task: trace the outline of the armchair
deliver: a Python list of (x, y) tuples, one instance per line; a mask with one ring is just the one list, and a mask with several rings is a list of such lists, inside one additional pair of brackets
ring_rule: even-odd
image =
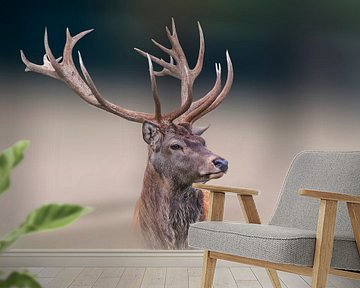
[[(195, 184), (194, 187), (211, 191), (210, 198), (209, 221), (195, 223), (190, 226), (189, 233), (189, 245), (196, 248), (204, 249), (203, 271), (201, 287), (208, 288), (212, 286), (213, 279), (217, 258), (266, 268), (271, 281), (274, 288), (282, 288), (276, 270), (312, 276), (312, 288), (325, 288), (328, 274), (360, 280), (360, 152), (326, 152), (306, 151), (297, 155), (291, 164), (281, 192), (275, 213), (268, 225), (262, 225), (254, 201), (253, 196), (257, 195), (257, 191), (250, 189), (235, 188)], [(226, 222), (222, 221), (223, 216), (225, 193), (236, 193), (247, 224)]]

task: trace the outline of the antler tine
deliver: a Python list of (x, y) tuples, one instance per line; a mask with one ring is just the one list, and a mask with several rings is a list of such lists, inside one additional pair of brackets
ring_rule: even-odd
[[(155, 76), (159, 76), (159, 77), (168, 75), (172, 75), (175, 78), (177, 78), (177, 76), (172, 74), (171, 73), (168, 69), (164, 68), (160, 71), (154, 71)], [(172, 56), (170, 56), (170, 60), (169, 64), (172, 65), (174, 65), (174, 61)]]
[(81, 32), (74, 36), (71, 36), (69, 29), (70, 28), (66, 28), (66, 42), (64, 48), (63, 55), (63, 59), (64, 63), (70, 64), (74, 64), (72, 56), (72, 52), (74, 47), (79, 40), (94, 30), (95, 29), (91, 29)]
[(193, 103), (186, 113), (182, 116), (182, 121), (189, 123), (191, 123), (194, 118), (208, 108), (215, 100), (219, 94), (221, 90), (221, 67), (220, 63), (215, 63), (216, 79), (215, 83), (213, 87), (205, 96)]
[(188, 65), (186, 57), (179, 40), (178, 37), (175, 24), (174, 18), (172, 18), (172, 32), (171, 34), (167, 26), (166, 30), (168, 38), (172, 46), (172, 49), (175, 53), (172, 55), (179, 64), (182, 64), (178, 67), (180, 75), (187, 72), (181, 68), (186, 67), (190, 77), (191, 79), (191, 71)]
[(171, 18), (172, 24), (172, 35), (177, 38), (177, 34), (175, 22), (174, 18), (173, 17)]
[(199, 75), (202, 70), (204, 57), (205, 49), (205, 44), (203, 32), (203, 31), (199, 21), (198, 24), (198, 26), (200, 42), (198, 56), (197, 62), (195, 66), (192, 70), (194, 77), (195, 78)]
[(102, 109), (112, 113), (128, 120), (137, 122), (141, 122), (145, 119), (149, 121), (153, 120), (147, 114), (140, 112), (135, 112), (118, 106), (105, 99), (100, 93), (96, 87), (91, 77), (86, 68), (82, 59), (80, 51), (78, 51), (79, 61), (80, 67), (83, 74), (87, 83), (89, 88), (96, 99), (100, 104)]
[[(150, 54), (149, 55), (152, 61), (163, 67), (163, 70), (161, 71), (154, 71), (154, 72), (156, 76), (161, 76), (156, 74), (159, 73), (165, 73), (166, 70), (167, 75), (174, 76), (172, 77), (178, 78), (178, 77), (175, 65), (173, 65), (173, 61), (171, 61), (172, 57), (171, 56), (170, 63), (169, 63)], [(134, 48), (134, 50), (146, 58), (148, 53), (138, 48)]]
[(178, 109), (175, 110), (165, 115), (163, 118), (171, 122), (176, 119), (182, 115), (188, 110), (191, 105), (193, 97), (192, 94), (192, 82), (190, 81), (190, 77), (189, 72), (186, 66), (184, 68), (185, 73), (185, 77), (183, 79), (181, 83), (181, 93), (185, 100)]
[(23, 62), (26, 66), (25, 71), (27, 72), (31, 71), (45, 75), (56, 79), (61, 80), (51, 65), (46, 55), (44, 55), (43, 60), (43, 64), (41, 65), (35, 64), (29, 61), (22, 50), (20, 50), (21, 58)]
[(82, 59), (80, 51), (78, 51), (79, 62), (82, 73), (83, 74), (87, 84), (92, 93), (98, 102), (106, 108), (106, 110), (111, 111), (112, 108), (111, 107), (110, 103), (105, 99), (102, 96), (96, 87), (91, 77), (86, 68)]
[(169, 55), (171, 56), (169, 57), (174, 57), (175, 55), (174, 51), (171, 49), (164, 46), (156, 41), (157, 40), (152, 39), (151, 40), (154, 44), (155, 45), (160, 49)]
[(49, 45), (48, 36), (47, 27), (45, 27), (44, 38), (44, 43), (45, 53), (49, 61), (56, 72), (57, 72), (55, 66), (58, 66), (59, 63), (56, 60), (53, 54)]
[(123, 108), (112, 103), (101, 96), (84, 64), (79, 52), (79, 57), (80, 67), (83, 73), (84, 79), (82, 77), (74, 64), (72, 56), (72, 51), (76, 43), (82, 38), (94, 29), (84, 31), (74, 36), (71, 35), (68, 29), (66, 31), (66, 41), (63, 53), (63, 61), (60, 62), (61, 58), (56, 59), (53, 54), (49, 45), (47, 29), (45, 29), (44, 38), (44, 45), (46, 54), (44, 56), (44, 65), (38, 65), (31, 62), (26, 58), (25, 54), (21, 51), (21, 56), (22, 60), (26, 66), (26, 71), (31, 71), (55, 78), (64, 82), (85, 101), (89, 104), (119, 116), (128, 120), (141, 123), (145, 121), (148, 121), (156, 124), (156, 120), (152, 114), (134, 111)]
[(201, 109), (197, 110), (202, 112), (197, 113), (199, 114), (194, 115), (192, 119), (190, 119), (191, 123), (193, 123), (202, 117), (206, 114), (210, 112), (220, 105), (225, 98), (226, 96), (229, 92), (231, 88), (233, 81), (233, 79), (234, 75), (232, 62), (229, 54), (226, 50), (227, 68), (228, 70), (227, 79), (224, 86), (222, 90), (211, 104), (211, 105), (202, 111), (200, 110)]
[(147, 55), (149, 67), (149, 71), (151, 82), (151, 86), (153, 97), (155, 104), (155, 118), (160, 124), (162, 116), (161, 115), (161, 106), (160, 99), (158, 93), (157, 87), (156, 78), (154, 74), (152, 62), (150, 57), (148, 53)]

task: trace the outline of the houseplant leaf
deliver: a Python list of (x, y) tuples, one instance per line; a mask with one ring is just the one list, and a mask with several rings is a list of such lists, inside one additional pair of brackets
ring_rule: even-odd
[(24, 234), (22, 230), (19, 228), (17, 228), (4, 236), (4, 237), (0, 239), (0, 253), (5, 250), (10, 246), (19, 238)]
[(30, 213), (20, 227), (25, 233), (35, 232), (60, 228), (70, 224), (82, 216), (90, 212), (93, 208), (69, 204), (48, 204), (44, 205)]
[(21, 288), (41, 288), (40, 284), (36, 281), (32, 275), (26, 272), (13, 272), (4, 280), (0, 280), (0, 288), (18, 287)]
[(29, 141), (24, 140), (20, 140), (22, 141), (19, 141), (9, 148), (3, 151), (0, 155), (0, 194), (4, 193), (9, 187), (10, 185), (10, 178), (11, 170), (18, 164), (19, 164), (24, 157), (24, 153), (30, 144)]
[(72, 223), (82, 216), (90, 212), (93, 208), (75, 205), (67, 204), (48, 204), (40, 207), (29, 214), (24, 222), (16, 229), (4, 236), (0, 241), (0, 252), (3, 251), (11, 245), (20, 237), (26, 234), (36, 232), (55, 229), (61, 228), (67, 225)]

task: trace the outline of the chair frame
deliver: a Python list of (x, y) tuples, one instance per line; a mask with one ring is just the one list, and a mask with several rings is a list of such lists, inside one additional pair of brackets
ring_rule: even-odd
[[(327, 280), (329, 274), (360, 280), (360, 272), (355, 272), (332, 268), (330, 267), (333, 247), (336, 218), (337, 204), (339, 201), (346, 202), (359, 254), (360, 256), (360, 196), (356, 196), (336, 193), (312, 190), (300, 189), (299, 194), (303, 196), (316, 198), (320, 200), (320, 206), (319, 210), (313, 266), (303, 266), (291, 264), (284, 264), (232, 255), (213, 251), (205, 250), (203, 258), (203, 267), (201, 284), (201, 288), (211, 288), (212, 286), (217, 259), (241, 263), (265, 268), (274, 288), (281, 288), (281, 284), (276, 270), (310, 276), (312, 276), (312, 288), (325, 288)], [(194, 188), (209, 190), (210, 194), (208, 221), (222, 221), (224, 211), (225, 193), (236, 193), (246, 222), (251, 224), (261, 224), (260, 218), (253, 197), (259, 194), (257, 190), (242, 188), (238, 188), (208, 185), (202, 184), (193, 184)]]

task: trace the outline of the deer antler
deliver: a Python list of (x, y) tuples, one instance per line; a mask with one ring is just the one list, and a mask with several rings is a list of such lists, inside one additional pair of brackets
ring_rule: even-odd
[[(194, 68), (190, 69), (184, 52), (179, 41), (176, 30), (174, 19), (172, 17), (172, 34), (167, 27), (166, 28), (167, 36), (171, 45), (171, 49), (166, 47), (152, 39), (152, 42), (163, 51), (170, 56), (170, 61), (168, 62), (147, 53), (137, 48), (134, 49), (140, 54), (146, 57), (149, 55), (151, 60), (164, 68), (160, 71), (155, 71), (154, 76), (171, 76), (181, 80), (181, 107), (174, 111), (164, 116), (165, 119), (172, 121), (180, 117), (179, 121), (184, 122), (193, 123), (197, 120), (217, 107), (224, 99), (231, 87), (233, 80), (233, 69), (231, 59), (227, 50), (226, 54), (228, 73), (226, 82), (222, 90), (221, 87), (221, 68), (220, 64), (215, 63), (216, 79), (214, 86), (204, 97), (192, 103), (192, 91), (194, 82), (202, 70), (205, 48), (203, 32), (200, 23), (198, 23), (200, 42), (198, 57), (197, 62)], [(188, 78), (183, 79), (185, 74), (188, 74)]]
[(47, 30), (45, 30), (44, 41), (45, 53), (42, 66), (33, 63), (28, 60), (22, 50), (20, 51), (22, 60), (26, 67), (25, 71), (31, 71), (51, 77), (60, 80), (64, 82), (87, 103), (124, 118), (130, 121), (139, 122), (149, 121), (155, 124), (160, 124), (161, 118), (161, 110), (159, 98), (158, 99), (156, 84), (151, 61), (149, 61), (149, 67), (153, 93), (155, 104), (155, 116), (151, 114), (129, 110), (114, 104), (104, 98), (99, 92), (94, 83), (83, 62), (80, 52), (78, 53), (80, 66), (84, 79), (82, 78), (73, 61), (72, 52), (75, 45), (79, 40), (89, 33), (93, 31), (93, 29), (84, 31), (74, 36), (70, 35), (69, 29), (66, 29), (66, 42), (64, 47), (63, 56), (57, 59), (54, 56), (49, 46), (48, 39)]
[[(44, 41), (45, 53), (42, 66), (33, 63), (28, 60), (22, 50), (20, 51), (22, 60), (26, 66), (25, 71), (32, 71), (41, 74), (63, 81), (86, 102), (92, 105), (131, 121), (143, 123), (145, 121), (151, 122), (156, 125), (161, 125), (164, 123), (170, 123), (176, 119), (180, 119), (181, 122), (193, 123), (200, 118), (217, 107), (223, 100), (229, 91), (231, 87), (233, 79), (233, 70), (231, 60), (227, 51), (226, 55), (228, 70), (228, 74), (226, 82), (222, 90), (221, 87), (221, 69), (220, 64), (215, 64), (216, 76), (216, 80), (212, 89), (202, 98), (194, 102), (192, 96), (193, 83), (200, 73), (202, 69), (205, 48), (203, 32), (199, 22), (198, 26), (200, 37), (200, 47), (197, 62), (194, 68), (190, 69), (184, 52), (179, 41), (176, 30), (174, 19), (172, 19), (172, 32), (166, 27), (167, 36), (171, 44), (171, 48), (166, 47), (153, 40), (154, 44), (170, 56), (170, 61), (168, 62), (151, 55), (139, 49), (135, 48), (140, 54), (147, 57), (149, 66), (149, 71), (152, 91), (155, 104), (155, 115), (142, 112), (133, 111), (114, 104), (103, 97), (95, 85), (83, 62), (80, 52), (78, 53), (80, 66), (83, 77), (81, 76), (74, 63), (72, 53), (74, 47), (78, 41), (93, 30), (86, 30), (72, 37), (66, 28), (66, 41), (62, 57), (56, 59), (53, 54), (49, 46), (48, 39), (47, 30), (45, 30)], [(175, 110), (164, 115), (161, 114), (161, 105), (157, 89), (156, 76), (165, 76), (168, 75), (181, 80), (181, 105)], [(152, 60), (164, 68), (160, 71), (153, 71)]]

